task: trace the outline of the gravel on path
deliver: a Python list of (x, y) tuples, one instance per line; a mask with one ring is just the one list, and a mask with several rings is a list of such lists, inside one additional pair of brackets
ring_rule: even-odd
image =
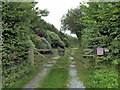
[[(71, 62), (69, 72), (70, 78), (69, 83), (66, 85), (70, 88), (80, 88), (79, 90), (81, 89), (84, 90), (85, 86), (84, 88), (83, 82), (80, 81), (77, 75), (77, 72), (75, 68), (75, 65), (72, 64), (76, 62), (74, 62), (74, 57), (71, 56), (74, 56), (74, 51), (72, 51), (72, 52), (69, 58), (70, 58), (70, 64)], [(69, 89), (71, 90), (73, 89)]]

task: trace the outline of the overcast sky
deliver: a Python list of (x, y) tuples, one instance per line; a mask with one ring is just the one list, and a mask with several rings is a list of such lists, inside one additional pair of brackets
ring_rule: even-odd
[[(38, 9), (48, 9), (49, 12), (50, 10), (49, 16), (42, 18), (46, 20), (44, 21), (46, 21), (52, 24), (58, 29), (60, 30), (61, 22), (60, 21), (62, 16), (66, 13), (67, 13), (68, 9), (75, 8), (80, 5), (78, 4), (83, 1), (89, 1), (87, 0), (35, 0), (38, 1), (38, 4), (35, 6), (40, 8)], [(69, 34), (71, 33), (69, 32), (65, 32)], [(74, 36), (76, 35), (71, 35)]]

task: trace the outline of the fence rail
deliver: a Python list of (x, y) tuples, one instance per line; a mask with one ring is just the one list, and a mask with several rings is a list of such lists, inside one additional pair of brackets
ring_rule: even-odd
[[(36, 50), (40, 51), (44, 51), (57, 50), (61, 50), (59, 49), (36, 49)], [(69, 49), (63, 49), (66, 50), (82, 50), (77, 48), (76, 48), (73, 48)], [(85, 49), (82, 51), (93, 51), (93, 49)]]
[[(59, 55), (59, 53), (58, 50), (60, 50), (60, 49), (35, 49), (30, 47), (30, 46), (29, 51), (28, 51), (29, 53), (28, 53), (28, 60), (30, 60), (31, 63), (33, 66), (36, 65), (36, 63), (40, 63), (41, 62), (42, 63), (42, 60), (46, 61), (46, 60), (55, 60), (55, 59), (49, 58), (49, 57), (47, 57), (44, 55), (40, 53), (40, 51), (51, 51), (55, 53), (53, 55), (57, 54), (56, 55)], [(73, 49), (64, 49), (67, 52), (67, 51), (72, 51), (74, 50), (78, 52), (80, 52), (81, 51), (81, 49), (76, 49), (76, 48), (73, 48)], [(95, 55), (84, 54), (84, 55), (81, 55), (82, 57), (95, 57)], [(89, 52), (93, 52), (93, 49), (85, 49), (83, 51), (90, 53)], [(38, 58), (40, 60), (36, 61), (35, 57), (36, 58), (35, 56), (37, 55), (39, 55), (41, 58)], [(78, 61), (78, 59), (73, 59), (74, 61)], [(51, 54), (51, 57), (52, 57), (52, 54)], [(66, 53), (65, 55), (67, 55)], [(63, 50), (61, 49), (61, 50)], [(57, 59), (56, 60), (57, 60)]]

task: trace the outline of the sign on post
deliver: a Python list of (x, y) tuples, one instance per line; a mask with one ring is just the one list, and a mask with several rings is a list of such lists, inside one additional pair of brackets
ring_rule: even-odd
[(102, 48), (97, 48), (97, 55), (101, 55), (100, 56), (104, 55), (104, 49)]

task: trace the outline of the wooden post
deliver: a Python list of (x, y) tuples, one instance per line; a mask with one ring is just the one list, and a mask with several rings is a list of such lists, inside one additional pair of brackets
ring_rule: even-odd
[(34, 48), (30, 47), (28, 53), (28, 60), (30, 60), (32, 66), (34, 67)]
[[(2, 39), (3, 41), (2, 36), (2, 31), (0, 31), (0, 90), (2, 90), (2, 46), (3, 42)], [(0, 27), (1, 29), (1, 25)]]

